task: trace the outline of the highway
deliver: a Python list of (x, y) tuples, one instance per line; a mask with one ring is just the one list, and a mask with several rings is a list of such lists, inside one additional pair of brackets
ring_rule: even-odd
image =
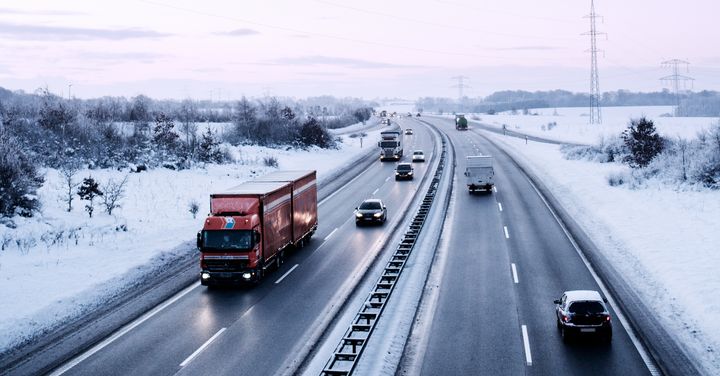
[[(326, 333), (352, 302), (367, 294), (363, 286), (377, 278), (378, 263), (394, 248), (389, 243), (413, 208), (409, 206), (440, 147), (428, 124), (447, 134), (454, 148), (456, 164), (452, 198), (438, 252), (428, 283), (436, 283), (432, 304), (422, 305), (404, 350), (412, 349), (398, 367), (398, 375), (487, 375), (573, 375), (660, 374), (638, 340), (627, 331), (610, 301), (613, 315), (613, 339), (610, 345), (595, 340), (564, 344), (555, 326), (554, 301), (566, 290), (585, 289), (602, 290), (593, 272), (537, 188), (514, 161), (485, 138), (482, 127), (473, 127), (468, 131), (455, 131), (452, 119), (426, 118), (396, 120), (402, 128), (413, 127), (415, 135), (404, 135), (404, 161), (409, 161), (413, 149), (424, 149), (428, 162), (415, 164), (415, 181), (394, 181), (394, 163), (374, 161), (345, 184), (327, 182), (319, 207), (319, 229), (308, 246), (288, 254), (284, 265), (254, 287), (207, 289), (196, 282), (68, 363), (54, 370), (53, 375), (192, 375), (203, 374), (228, 375), (244, 374), (267, 375), (294, 373), (324, 343), (338, 343)], [(495, 192), (469, 194), (464, 183), (465, 156), (481, 154), (495, 156)], [(356, 228), (352, 211), (364, 198), (383, 198), (389, 210), (388, 222), (384, 226)]]
[[(431, 163), (415, 163), (416, 180), (395, 182), (394, 177), (394, 163), (377, 161), (340, 190), (328, 195), (319, 208), (319, 228), (309, 246), (289, 254), (282, 268), (267, 276), (257, 287), (245, 288), (210, 289), (194, 284), (185, 290), (162, 310), (96, 351), (58, 369), (54, 374), (75, 375), (146, 375), (199, 374), (232, 375), (241, 374), (270, 375), (283, 371), (283, 364), (291, 364), (298, 352), (308, 345), (308, 338), (326, 322), (362, 278), (383, 249), (385, 240), (391, 237), (393, 228), (402, 218), (401, 214), (411, 201), (423, 176)], [(353, 209), (365, 198), (383, 198), (388, 208), (389, 221), (383, 226), (355, 228)], [(416, 127), (415, 135), (404, 135), (405, 161), (414, 149), (424, 149), (429, 160), (433, 153), (435, 139), (426, 127)]]
[[(560, 337), (555, 324), (553, 299), (558, 299), (564, 290), (585, 289), (600, 290), (597, 283), (560, 225), (528, 179), (512, 160), (486, 140), (479, 131), (455, 131), (452, 120), (430, 118), (432, 123), (449, 135), (456, 149), (457, 162), (454, 206), (447, 238), (446, 257), (443, 270), (434, 269), (440, 282), (437, 302), (425, 316), (430, 322), (417, 324), (412, 338), (427, 338), (414, 364), (405, 364), (406, 369), (420, 370), (423, 375), (459, 375), (476, 374), (499, 375), (565, 375), (580, 374), (587, 375), (650, 374), (648, 368), (620, 322), (614, 319), (612, 345), (605, 345), (596, 340), (565, 344)], [(465, 155), (494, 155), (496, 192), (469, 194), (464, 182)]]

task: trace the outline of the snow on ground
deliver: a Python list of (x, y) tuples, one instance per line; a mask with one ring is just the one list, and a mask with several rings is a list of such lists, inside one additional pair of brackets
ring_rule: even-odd
[[(96, 199), (94, 217), (89, 219), (83, 208), (85, 201), (74, 200), (72, 213), (65, 212), (66, 204), (60, 201), (62, 181), (57, 170), (47, 169), (45, 183), (38, 193), (43, 205), (42, 213), (33, 218), (13, 218), (18, 228), (12, 229), (0, 224), (0, 291), (0, 320), (0, 351), (27, 337), (80, 312), (82, 306), (93, 306), (105, 294), (112, 294), (138, 275), (145, 265), (162, 259), (169, 260), (188, 249), (179, 245), (193, 240), (209, 209), (209, 194), (273, 170), (263, 164), (264, 157), (275, 157), (283, 170), (317, 169), (319, 182), (343, 166), (353, 162), (379, 139), (379, 130), (369, 131), (362, 149), (359, 138), (340, 136), (343, 141), (338, 150), (311, 149), (306, 151), (291, 149), (272, 149), (254, 146), (231, 147), (236, 163), (177, 171), (158, 169), (138, 173), (110, 170), (82, 170), (75, 177), (76, 182), (90, 175), (102, 184), (109, 179), (119, 181), (128, 176), (126, 196), (112, 216), (106, 214)], [(189, 203), (194, 200), (200, 208), (195, 219), (189, 211)]]
[[(601, 137), (617, 136), (627, 127), (631, 119), (636, 119), (643, 116), (653, 120), (660, 134), (669, 138), (681, 137), (687, 139), (694, 138), (699, 131), (717, 123), (719, 119), (708, 117), (676, 117), (660, 116), (674, 113), (672, 106), (630, 106), (626, 107), (602, 107), (602, 124), (589, 124), (588, 107), (530, 109), (528, 113), (537, 115), (523, 115), (521, 111), (514, 115), (509, 112), (505, 112), (494, 115), (480, 114), (466, 114), (469, 123), (477, 122), (499, 128), (506, 124), (507, 129), (535, 136), (573, 143), (592, 144), (598, 143)], [(453, 118), (454, 114), (445, 116)]]
[[(716, 247), (720, 242), (720, 192), (700, 189), (679, 189), (651, 182), (643, 189), (632, 190), (622, 186), (612, 188), (607, 181), (608, 175), (629, 170), (627, 166), (613, 163), (603, 164), (585, 161), (564, 160), (558, 146), (531, 142), (526, 145), (524, 140), (492, 134), (492, 137), (531, 168), (553, 192), (570, 214), (576, 219), (605, 255), (658, 315), (658, 319), (694, 354), (703, 362), (710, 374), (720, 374), (720, 358), (717, 354), (720, 349), (720, 279), (716, 276), (720, 265), (720, 253)], [(688, 127), (699, 127), (705, 124), (705, 119), (694, 119), (696, 124), (686, 119)], [(561, 128), (554, 131), (558, 138), (564, 139)], [(517, 122), (535, 118), (528, 116), (519, 116)], [(568, 115), (568, 125), (573, 122)], [(675, 118), (661, 118), (668, 121)]]

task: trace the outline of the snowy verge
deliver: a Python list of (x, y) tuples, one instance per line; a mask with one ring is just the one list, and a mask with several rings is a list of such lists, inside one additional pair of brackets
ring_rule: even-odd
[(626, 165), (564, 160), (558, 146), (524, 141), (492, 134), (490, 138), (499, 144), (543, 181), (570, 216), (574, 218), (603, 254), (651, 309), (661, 323), (703, 366), (711, 374), (720, 374), (720, 359), (716, 354), (720, 345), (720, 323), (716, 319), (720, 304), (720, 281), (715, 277), (720, 261), (716, 246), (720, 240), (720, 192), (707, 190), (680, 190), (660, 184), (650, 184), (644, 189), (632, 190), (622, 187), (611, 187), (607, 181), (609, 175), (628, 171)]
[[(66, 204), (60, 201), (62, 180), (57, 170), (46, 170), (46, 184), (37, 192), (43, 204), (43, 212), (34, 218), (13, 218), (16, 228), (0, 225), (0, 238), (3, 248), (0, 252), (0, 304), (14, 309), (0, 309), (0, 353), (27, 341), (93, 309), (102, 306), (103, 302), (124, 292), (146, 274), (194, 254), (195, 248), (179, 246), (192, 241), (209, 208), (208, 195), (214, 190), (224, 189), (272, 170), (263, 163), (265, 157), (277, 158), (279, 169), (317, 169), (320, 185), (337, 177), (339, 171), (349, 164), (356, 163), (370, 152), (373, 142), (367, 142), (361, 149), (358, 138), (342, 137), (343, 141), (337, 150), (312, 149), (308, 150), (278, 149), (244, 146), (231, 149), (237, 161), (232, 164), (216, 165), (179, 171), (159, 169), (138, 173), (110, 170), (84, 170), (77, 173), (76, 182), (89, 175), (101, 182), (128, 177), (125, 197), (121, 202), (122, 206), (110, 215), (103, 213), (97, 202), (93, 218), (88, 218), (82, 207), (86, 202), (75, 201), (71, 212), (66, 212)], [(189, 212), (189, 204), (196, 201), (200, 209), (196, 217)], [(366, 141), (379, 139), (379, 131), (369, 132)]]
[[(718, 118), (706, 117), (669, 117), (664, 115), (673, 112), (673, 106), (624, 106), (620, 107), (602, 107), (602, 124), (589, 124), (588, 109), (584, 107), (529, 109), (531, 115), (513, 114), (509, 112), (504, 112), (493, 115), (483, 114), (465, 114), (471, 126), (476, 123), (500, 129), (504, 126), (509, 130), (531, 136), (555, 140), (568, 143), (591, 144), (597, 144), (601, 139), (620, 135), (623, 130), (627, 128), (630, 120), (645, 116), (653, 121), (660, 135), (667, 138), (682, 138), (687, 139), (695, 137), (701, 130), (706, 129), (718, 122)], [(453, 119), (455, 115), (433, 115), (440, 117)]]

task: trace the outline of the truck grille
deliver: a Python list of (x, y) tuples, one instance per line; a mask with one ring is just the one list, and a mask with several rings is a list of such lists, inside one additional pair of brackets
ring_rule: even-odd
[(204, 262), (206, 267), (208, 271), (236, 271), (241, 270), (247, 267), (248, 260), (211, 260), (206, 259)]

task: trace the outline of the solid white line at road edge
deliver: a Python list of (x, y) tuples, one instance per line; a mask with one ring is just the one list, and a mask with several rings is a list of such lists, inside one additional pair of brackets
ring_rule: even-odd
[(509, 239), (509, 235), (508, 231), (507, 226), (505, 226), (503, 227), (504, 231), (504, 232), (506, 239)]
[(285, 273), (277, 280), (273, 283), (278, 284), (286, 277), (292, 272), (299, 266), (299, 264), (295, 264), (294, 266)]
[(517, 284), (519, 283), (518, 276), (516, 268), (516, 264), (515, 263), (511, 263), (511, 266), (513, 278), (514, 283)]
[(327, 241), (338, 229), (339, 228), (335, 228), (331, 233), (324, 238), (324, 241)]
[(152, 317), (199, 286), (200, 286), (200, 282), (196, 282), (180, 292), (173, 297), (122, 328), (110, 337), (106, 339), (80, 355), (73, 359), (50, 374), (50, 376), (57, 376), (61, 375), (104, 348), (133, 329)]
[(227, 329), (223, 327), (214, 335), (209, 339), (194, 352), (180, 364), (180, 367), (184, 367), (189, 363), (201, 352), (213, 341)]
[(502, 205), (499, 201), (498, 203), (499, 211), (502, 212), (503, 210)]
[(379, 190), (379, 188), (378, 188), (372, 192), (373, 197)]
[(521, 326), (523, 339), (525, 353), (526, 363), (526, 365), (531, 366), (532, 364), (532, 360), (530, 347), (526, 324)]
[(654, 361), (650, 356), (645, 348), (641, 343), (637, 336), (622, 312), (622, 308), (615, 301), (607, 288), (581, 250), (579, 246), (569, 232), (564, 224), (533, 182), (528, 178), (530, 184), (541, 199), (556, 221), (575, 250), (598, 285), (610, 305), (614, 308), (616, 317), (620, 321), (628, 336), (638, 352), (649, 371), (653, 376), (662, 374), (655, 365)]

